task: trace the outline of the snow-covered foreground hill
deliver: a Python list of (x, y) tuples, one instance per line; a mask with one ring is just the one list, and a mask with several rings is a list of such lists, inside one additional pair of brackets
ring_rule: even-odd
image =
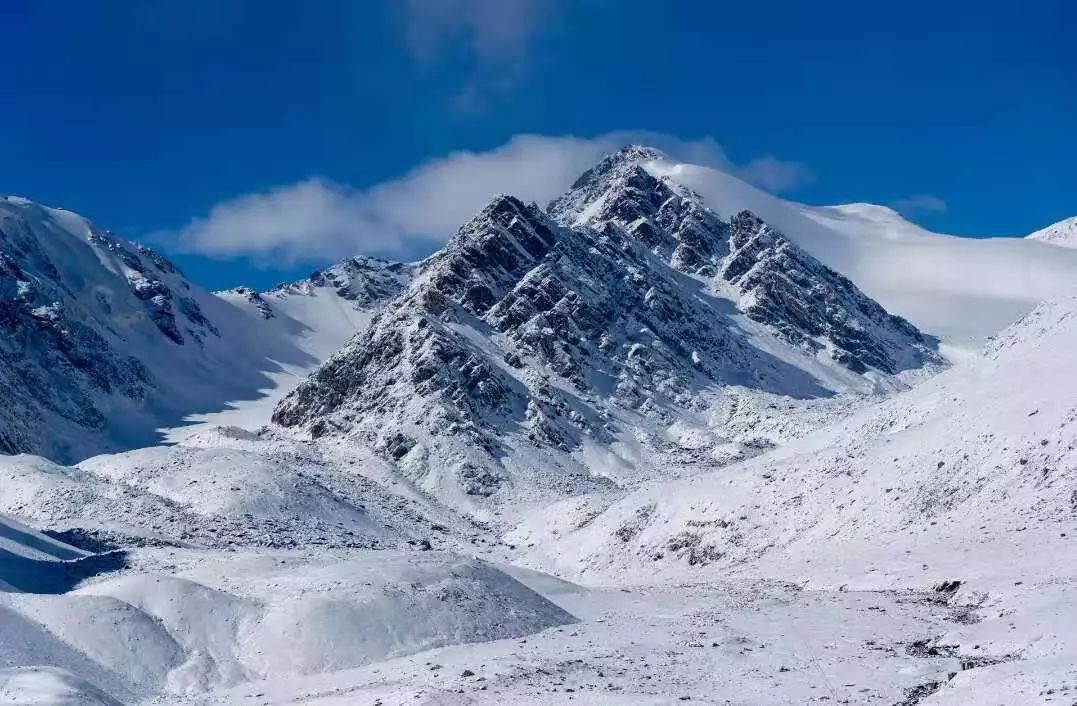
[(481, 562), (449, 554), (408, 552), (219, 552), (143, 549), (127, 553), (122, 572), (103, 575), (64, 595), (0, 592), (0, 614), (4, 628), (0, 636), (0, 695), (9, 703), (131, 704), (161, 693), (168, 704), (185, 695), (267, 677), (284, 678), (345, 669), (445, 645), (516, 637), (574, 622), (573, 617), (499, 570)]

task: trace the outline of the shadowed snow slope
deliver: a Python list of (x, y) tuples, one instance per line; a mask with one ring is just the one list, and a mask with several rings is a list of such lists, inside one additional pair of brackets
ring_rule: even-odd
[(124, 556), (120, 553), (94, 556), (41, 534), (5, 516), (0, 514), (0, 592), (23, 592), (47, 594), (57, 594), (65, 592), (84, 579), (106, 571), (118, 569), (124, 567)]
[(291, 385), (369, 321), (370, 310), (402, 287), (410, 272), (408, 266), (372, 261), (348, 261), (315, 276), (310, 282), (263, 296), (249, 292), (213, 296), (187, 281), (177, 267), (154, 250), (119, 239), (70, 211), (44, 207), (18, 197), (0, 197), (0, 394), (6, 402), (0, 410), (0, 453), (34, 452), (65, 462), (97, 453), (147, 444), (160, 439), (157, 429), (192, 422), (191, 415), (219, 412), (231, 402), (260, 400), (280, 385)]

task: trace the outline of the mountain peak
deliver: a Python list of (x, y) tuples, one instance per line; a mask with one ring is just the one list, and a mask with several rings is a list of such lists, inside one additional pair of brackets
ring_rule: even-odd
[(668, 159), (667, 155), (659, 149), (641, 144), (631, 144), (623, 147), (609, 156), (610, 160), (621, 162), (637, 162), (655, 161)]
[[(278, 296), (299, 295), (312, 295), (324, 288), (332, 289), (341, 299), (351, 302), (358, 308), (368, 308), (381, 303), (402, 291), (415, 275), (419, 267), (418, 263), (406, 263), (390, 261), (370, 256), (356, 256), (311, 273), (306, 280), (276, 286), (266, 294)], [(264, 318), (266, 303), (259, 294), (253, 298), (247, 292), (238, 292), (257, 305)]]
[[(843, 385), (863, 385), (853, 373), (890, 374), (926, 362), (932, 355), (918, 331), (862, 294), (850, 282), (812, 258), (751, 212), (740, 212), (729, 225), (707, 208), (695, 193), (649, 173), (640, 160), (658, 153), (634, 146), (600, 161), (545, 213), (510, 196), (499, 195), (456, 232), (444, 249), (427, 260), (405, 293), (389, 302), (371, 325), (277, 405), (275, 423), (307, 429), (311, 435), (349, 435), (379, 451), (427, 490), (460, 507), (473, 507), (471, 496), (542, 492), (572, 484), (583, 487), (599, 482), (576, 451), (620, 437), (656, 438), (675, 418), (700, 411), (709, 395), (733, 385), (794, 397), (828, 396)], [(759, 346), (759, 337), (779, 339)]]
[(511, 229), (517, 221), (532, 222), (545, 220), (545, 215), (534, 205), (529, 206), (514, 196), (506, 194), (497, 194), (469, 221), (459, 228), (455, 236), (450, 242), (450, 248), (454, 240), (466, 239), (479, 232), (489, 228), (493, 224), (500, 228)]

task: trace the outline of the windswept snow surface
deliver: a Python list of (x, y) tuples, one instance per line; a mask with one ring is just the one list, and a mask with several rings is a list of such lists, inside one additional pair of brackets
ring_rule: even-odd
[(174, 703), (179, 697), (270, 676), (278, 678), (347, 669), (440, 646), (524, 636), (536, 631), (574, 622), (573, 617), (490, 564), (438, 552), (214, 552), (168, 549), (131, 551), (126, 570), (89, 581), (65, 595), (0, 594), (0, 614), (5, 628), (0, 636), (0, 692), (17, 704), (44, 690), (76, 692), (73, 703), (132, 703), (164, 693), (163, 702)]

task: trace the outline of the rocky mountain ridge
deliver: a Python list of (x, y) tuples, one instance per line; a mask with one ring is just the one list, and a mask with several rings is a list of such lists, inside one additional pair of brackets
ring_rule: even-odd
[[(578, 457), (582, 449), (634, 437), (655, 435), (681, 417), (705, 411), (709, 394), (732, 386), (802, 398), (833, 396), (837, 377), (851, 387), (907, 369), (940, 362), (929, 340), (901, 318), (889, 315), (854, 286), (747, 212), (725, 223), (689, 191), (648, 173), (640, 163), (658, 153), (634, 146), (611, 156), (586, 173), (546, 211), (508, 196), (497, 197), (424, 264), (417, 278), (361, 333), (280, 403), (273, 416), (278, 425), (306, 428), (314, 436), (345, 435), (376, 447), (437, 497), (489, 497), (510, 486), (557, 485), (567, 476), (589, 487), (608, 482)], [(821, 351), (835, 375), (823, 381), (811, 373)], [(431, 470), (431, 459), (448, 468)]]

